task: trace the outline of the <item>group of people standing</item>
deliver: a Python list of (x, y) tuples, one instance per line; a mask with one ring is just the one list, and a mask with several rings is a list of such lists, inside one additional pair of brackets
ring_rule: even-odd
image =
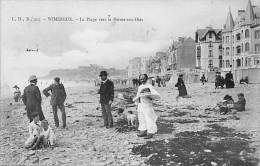
[(218, 87), (224, 88), (225, 85), (227, 89), (228, 88), (234, 88), (235, 84), (234, 85), (233, 74), (230, 72), (232, 71), (228, 72), (225, 76), (225, 79), (223, 76), (222, 77), (220, 72), (216, 72), (215, 86), (216, 90)]
[[(41, 104), (42, 104), (42, 100), (41, 93), (37, 84), (38, 80), (36, 76), (34, 74), (28, 78), (30, 83), (26, 88), (25, 86), (24, 92), (21, 98), (26, 107), (27, 115), (30, 122), (29, 125), (29, 133), (30, 135), (25, 144), (26, 148), (37, 149), (41, 143), (45, 146), (49, 145), (54, 146), (54, 141), (55, 137), (53, 132), (44, 116)], [(50, 85), (50, 86), (43, 90), (43, 94), (47, 97), (51, 95), (50, 103), (52, 107), (53, 111), (55, 126), (59, 128), (59, 121), (57, 113), (57, 108), (61, 109), (62, 114), (63, 128), (66, 128), (66, 116), (64, 103), (67, 95), (64, 87), (62, 83), (60, 83), (60, 78), (54, 78), (54, 83)], [(38, 124), (40, 120), (41, 124)], [(51, 91), (51, 94), (48, 92)]]

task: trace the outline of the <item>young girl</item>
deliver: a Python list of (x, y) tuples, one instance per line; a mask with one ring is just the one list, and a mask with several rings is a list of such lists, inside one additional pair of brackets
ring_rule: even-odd
[(35, 143), (40, 135), (41, 129), (39, 122), (39, 117), (38, 113), (34, 112), (36, 113), (32, 113), (32, 115), (31, 115), (33, 119), (33, 120), (29, 125), (29, 137), (25, 143), (25, 147), (28, 148), (32, 147)]

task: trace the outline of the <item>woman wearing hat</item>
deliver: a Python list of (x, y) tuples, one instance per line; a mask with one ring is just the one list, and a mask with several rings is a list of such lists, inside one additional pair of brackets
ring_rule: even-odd
[(19, 102), (20, 100), (21, 95), (21, 91), (20, 91), (18, 86), (16, 85), (12, 88), (15, 88), (14, 94), (14, 98), (15, 102)]
[(178, 101), (179, 97), (188, 97), (188, 96), (187, 92), (186, 87), (183, 80), (183, 76), (181, 73), (178, 78), (178, 80), (176, 84), (175, 83), (175, 87), (177, 87), (179, 92), (179, 94), (176, 98), (176, 101)]
[(140, 137), (145, 137), (145, 139), (149, 139), (153, 137), (153, 136), (157, 131), (157, 126), (156, 124), (157, 116), (153, 108), (152, 103), (153, 99), (160, 99), (160, 96), (158, 92), (154, 89), (152, 85), (147, 82), (148, 81), (148, 77), (147, 74), (144, 74), (140, 75), (140, 80), (141, 84), (138, 88), (138, 91), (136, 97), (132, 100), (137, 103), (137, 106), (139, 126), (138, 129), (141, 132), (137, 135)]
[(26, 105), (26, 109), (28, 118), (29, 118), (30, 122), (33, 120), (31, 116), (31, 115), (33, 112), (37, 112), (39, 114), (40, 120), (40, 121), (46, 118), (44, 116), (43, 114), (41, 104), (42, 100), (40, 91), (37, 85), (37, 77), (34, 75), (33, 75), (29, 77), (30, 86), (29, 84), (26, 88), (25, 86), (24, 92), (22, 98), (23, 103)]

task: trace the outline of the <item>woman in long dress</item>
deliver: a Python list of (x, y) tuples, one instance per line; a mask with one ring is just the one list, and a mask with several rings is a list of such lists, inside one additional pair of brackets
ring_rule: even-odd
[(183, 75), (181, 75), (183, 74), (179, 75), (177, 83), (176, 82), (175, 87), (177, 87), (179, 92), (179, 94), (176, 98), (176, 101), (178, 101), (179, 97), (188, 98), (189, 98), (188, 93), (187, 95), (187, 90), (183, 80)]
[(138, 117), (139, 125), (138, 130), (141, 132), (137, 135), (140, 137), (145, 137), (145, 139), (149, 139), (153, 137), (153, 136), (157, 131), (157, 126), (156, 124), (157, 116), (154, 110), (152, 105), (153, 99), (158, 98), (159, 100), (160, 96), (159, 93), (154, 89), (152, 85), (147, 82), (148, 81), (148, 77), (147, 74), (141, 74), (140, 77), (141, 84), (138, 88), (138, 91), (136, 96), (134, 99), (134, 100), (137, 104)]

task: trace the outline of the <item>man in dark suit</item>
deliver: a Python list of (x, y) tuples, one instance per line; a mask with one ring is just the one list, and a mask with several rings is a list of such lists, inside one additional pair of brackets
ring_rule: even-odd
[[(59, 121), (57, 113), (58, 108), (59, 108), (62, 114), (63, 128), (66, 128), (66, 115), (64, 103), (67, 96), (66, 93), (65, 89), (62, 83), (60, 83), (60, 79), (59, 77), (55, 77), (54, 79), (54, 83), (52, 84), (48, 87), (43, 90), (43, 94), (47, 97), (51, 95), (51, 98), (50, 103), (52, 107), (53, 111), (55, 126), (58, 127), (59, 127)], [(51, 91), (51, 94), (48, 92)]]
[(38, 87), (37, 85), (36, 87), (37, 81), (37, 77), (34, 75), (33, 75), (29, 77), (30, 86), (29, 84), (26, 88), (25, 86), (24, 92), (22, 96), (22, 100), (23, 102), (26, 106), (27, 115), (31, 123), (33, 119), (31, 115), (35, 112), (39, 114), (40, 120), (44, 120), (45, 118), (42, 111), (41, 104), (42, 100), (40, 91)]
[(113, 101), (114, 97), (114, 86), (113, 82), (108, 79), (107, 76), (108, 75), (106, 71), (101, 71), (99, 76), (101, 77), (101, 84), (99, 92), (100, 96), (100, 102), (102, 110), (102, 113), (104, 121), (104, 126), (107, 128), (112, 128), (113, 126), (113, 118), (111, 112), (111, 105)]

